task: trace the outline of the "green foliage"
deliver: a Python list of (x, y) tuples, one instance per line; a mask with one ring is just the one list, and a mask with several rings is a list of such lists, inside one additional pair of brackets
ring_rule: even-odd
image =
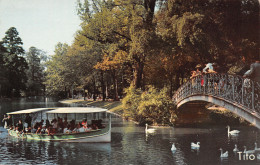
[(28, 79), (27, 86), (27, 95), (38, 95), (43, 94), (44, 88), (43, 82), (45, 81), (44, 68), (44, 64), (43, 62), (46, 58), (45, 52), (36, 48), (37, 47), (30, 47), (29, 50), (30, 51), (26, 53), (26, 58), (28, 65), (27, 75)]
[(7, 51), (5, 47), (3, 45), (1, 41), (0, 43), (0, 96), (3, 96), (4, 94), (4, 90), (3, 92), (4, 88), (6, 88), (8, 85), (8, 75), (7, 68), (6, 68), (4, 59), (7, 55)]
[(146, 120), (151, 122), (154, 123), (159, 123), (168, 124), (170, 123), (171, 115), (175, 112), (173, 112), (175, 107), (174, 106), (173, 101), (172, 103), (171, 98), (168, 97), (166, 88), (161, 89), (160, 91), (157, 89), (151, 86), (150, 85), (147, 92), (143, 92), (141, 96), (141, 100), (142, 100), (138, 107), (139, 112), (138, 113), (144, 117), (148, 118)]
[(143, 92), (139, 89), (136, 89), (132, 86), (131, 86), (125, 90), (126, 94), (122, 101), (123, 104), (124, 114), (127, 117), (133, 118), (135, 120), (141, 122), (147, 122), (157, 124), (169, 124), (171, 119), (175, 118), (176, 117), (175, 112), (175, 107), (173, 103), (169, 97), (167, 95), (167, 89), (165, 88), (159, 90), (151, 86), (149, 86), (147, 91)]
[(25, 59), (25, 58), (21, 56), (24, 54), (24, 49), (23, 51), (22, 44), (23, 44), (18, 32), (17, 32), (16, 28), (12, 27), (7, 30), (5, 37), (3, 39), (2, 44), (6, 51), (5, 52), (1, 54), (4, 67), (4, 69), (6, 72), (6, 76), (5, 78), (8, 83), (5, 83), (4, 87), (2, 90), (2, 94), (9, 97), (12, 96), (20, 96), (21, 92), (21, 91), (26, 89), (26, 83), (27, 79), (26, 72), (25, 72), (28, 67), (27, 63)]
[[(219, 0), (204, 0), (200, 1), (180, 0), (144, 0), (140, 1), (132, 0), (78, 0), (78, 14), (82, 21), (81, 28), (77, 33), (73, 44), (65, 48), (59, 47), (48, 64), (46, 85), (49, 92), (66, 91), (73, 87), (87, 91), (88, 95), (94, 95), (103, 94), (103, 98), (108, 97), (117, 99), (117, 95), (121, 96), (125, 87), (127, 94), (123, 100), (126, 116), (138, 120), (147, 120), (160, 123), (167, 122), (162, 118), (170, 114), (173, 119), (175, 114), (164, 107), (171, 107), (170, 101), (166, 101), (166, 90), (158, 91), (167, 86), (170, 98), (176, 89), (189, 77), (189, 73), (199, 63), (203, 65), (209, 62), (215, 62), (225, 69), (240, 60), (242, 55), (248, 58), (247, 62), (260, 57), (258, 51), (259, 46), (258, 37), (259, 32), (256, 20), (258, 20), (259, 6), (257, 0), (239, 0), (235, 1)], [(147, 94), (142, 93), (148, 87)]]
[(139, 112), (138, 107), (141, 101), (141, 97), (142, 91), (140, 89), (136, 89), (131, 85), (130, 87), (125, 89), (125, 92), (126, 94), (122, 101), (124, 112), (124, 116), (128, 118), (128, 117), (132, 118), (136, 121), (137, 121), (141, 120), (142, 116), (139, 115), (138, 110)]
[(46, 64), (47, 65), (46, 76), (46, 80), (45, 82), (46, 86), (46, 90), (47, 94), (52, 95), (54, 95), (60, 92), (61, 91), (66, 91), (66, 86), (67, 88), (69, 81), (68, 83), (65, 79), (64, 68), (65, 67), (64, 60), (67, 52), (68, 46), (67, 44), (58, 43), (55, 48), (55, 53), (51, 58)]
[(19, 34), (15, 27), (12, 27), (8, 29), (5, 34), (6, 34), (4, 38), (3, 39), (3, 44), (4, 46), (10, 54), (14, 54), (18, 56), (19, 55), (23, 55), (24, 51), (24, 49), (22, 47), (23, 43), (21, 37), (20, 39)]

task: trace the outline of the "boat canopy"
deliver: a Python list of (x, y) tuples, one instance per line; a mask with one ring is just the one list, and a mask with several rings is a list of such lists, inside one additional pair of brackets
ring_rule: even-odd
[(52, 110), (55, 108), (35, 108), (33, 109), (29, 109), (23, 110), (12, 112), (7, 113), (8, 115), (21, 114), (25, 114), (36, 113), (42, 111), (48, 110)]
[(49, 111), (45, 112), (48, 113), (69, 113), (67, 114), (72, 113), (94, 113), (105, 112), (108, 110), (106, 109), (94, 107), (61, 107), (63, 108), (59, 108)]

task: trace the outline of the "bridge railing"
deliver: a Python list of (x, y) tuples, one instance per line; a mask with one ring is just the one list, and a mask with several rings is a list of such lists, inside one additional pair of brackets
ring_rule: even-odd
[(195, 95), (208, 95), (220, 98), (225, 100), (239, 105), (243, 107), (252, 112), (260, 114), (260, 83), (251, 80), (240, 76), (235, 75), (223, 74), (219, 74), (211, 73), (213, 74), (208, 74), (195, 77), (189, 80), (178, 89), (173, 97), (173, 101), (177, 104), (184, 99), (190, 96)]

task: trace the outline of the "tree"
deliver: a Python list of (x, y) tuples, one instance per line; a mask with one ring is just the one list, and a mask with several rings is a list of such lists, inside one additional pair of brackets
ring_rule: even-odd
[(168, 124), (173, 120), (176, 118), (176, 111), (175, 113), (176, 108), (171, 100), (171, 98), (167, 96), (167, 89), (165, 88), (158, 90), (152, 86), (148, 87), (147, 91), (142, 92), (140, 89), (135, 89), (132, 84), (130, 87), (125, 90), (126, 94), (126, 98), (125, 96), (122, 101), (124, 110), (124, 116), (127, 118), (131, 118), (135, 120), (135, 121), (139, 121), (140, 124), (143, 124), (147, 122), (157, 124)]
[[(154, 35), (153, 30), (153, 24), (152, 24), (156, 0), (150, 0), (138, 1), (138, 2), (131, 0), (124, 1), (120, 0), (116, 1), (100, 1), (94, 0), (92, 5), (87, 1), (83, 4), (79, 2), (79, 14), (83, 20), (82, 27), (83, 30), (79, 33), (87, 39), (103, 45), (102, 51), (106, 54), (112, 59), (121, 51), (127, 52), (127, 56), (123, 57), (121, 65), (130, 64), (133, 73), (132, 78), (133, 76), (132, 82), (137, 89), (143, 86), (143, 70), (145, 62), (146, 57), (150, 54), (151, 47), (149, 47)], [(89, 10), (92, 8), (94, 10)]]
[(4, 64), (8, 74), (8, 80), (9, 84), (6, 90), (5, 95), (10, 96), (13, 94), (15, 96), (19, 96), (21, 91), (26, 89), (26, 85), (27, 77), (25, 72), (28, 67), (28, 66), (24, 57), (21, 56), (24, 54), (24, 49), (22, 48), (22, 44), (23, 44), (18, 32), (17, 32), (16, 28), (12, 27), (7, 30), (5, 37), (3, 39), (3, 45), (7, 51), (3, 58)]
[(44, 79), (44, 71), (43, 60), (46, 59), (46, 55), (45, 52), (35, 47), (30, 47), (29, 50), (30, 51), (26, 53), (26, 58), (28, 65), (27, 75), (28, 79), (27, 86), (27, 95), (36, 95), (43, 94), (44, 90), (44, 83), (43, 85)]
[(0, 97), (4, 96), (5, 90), (8, 85), (8, 79), (7, 68), (5, 66), (4, 57), (8, 56), (7, 55), (7, 51), (3, 45), (1, 41), (0, 43)]
[(58, 43), (55, 47), (55, 54), (52, 56), (50, 60), (46, 62), (47, 69), (46, 72), (46, 82), (45, 80), (46, 90), (47, 94), (52, 95), (61, 95), (66, 98), (66, 94), (69, 93), (69, 82), (65, 80), (64, 71), (64, 63), (65, 57), (67, 53), (68, 49), (69, 46), (66, 44)]
[[(168, 68), (173, 68), (166, 72), (170, 79), (169, 80), (175, 79), (175, 89), (179, 87), (184, 78), (189, 76), (189, 71), (193, 70), (198, 63), (203, 64), (210, 62), (215, 62), (223, 68), (222, 72), (226, 72), (228, 68), (234, 64), (243, 55), (248, 57), (247, 61), (257, 58), (257, 40), (251, 34), (259, 34), (258, 25), (257, 21), (252, 21), (253, 19), (257, 20), (256, 16), (259, 10), (256, 0), (245, 0), (235, 1), (215, 0), (211, 1), (207, 0), (200, 1), (178, 0), (167, 0), (162, 5), (156, 16), (156, 34), (162, 38), (160, 46), (161, 48), (160, 56), (170, 60), (169, 66), (163, 65), (161, 66)], [(248, 34), (248, 30), (253, 33)], [(176, 78), (171, 78), (173, 75)]]

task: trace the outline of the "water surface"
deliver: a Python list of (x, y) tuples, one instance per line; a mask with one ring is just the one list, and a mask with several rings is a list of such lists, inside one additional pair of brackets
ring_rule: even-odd
[[(253, 150), (255, 142), (259, 143), (260, 148), (259, 130), (249, 127), (240, 127), (239, 125), (230, 129), (237, 129), (241, 131), (240, 135), (228, 137), (226, 128), (222, 126), (216, 126), (213, 128), (156, 128), (155, 134), (145, 134), (144, 127), (140, 127), (131, 122), (122, 120), (122, 119), (113, 115), (112, 122), (112, 143), (77, 143), (55, 142), (49, 142), (17, 139), (9, 136), (2, 126), (0, 128), (0, 164), (91, 164), (95, 165), (112, 164), (123, 164), (127, 165), (134, 164), (138, 165), (147, 164), (160, 164), (193, 165), (199, 164), (203, 165), (232, 164), (260, 164), (260, 160), (255, 159), (251, 160), (239, 160), (239, 155), (232, 152), (236, 143), (239, 149), (243, 151), (243, 146), (247, 146), (248, 149)], [(1, 120), (4, 113), (23, 109), (44, 107), (69, 106), (58, 103), (56, 100), (51, 99), (37, 98), (26, 98), (13, 101), (1, 101)], [(198, 141), (202, 144), (199, 150), (192, 150), (189, 143)], [(220, 159), (220, 147), (225, 151), (229, 151), (229, 157), (225, 159)], [(174, 142), (177, 149), (175, 153), (171, 151), (171, 146)]]

